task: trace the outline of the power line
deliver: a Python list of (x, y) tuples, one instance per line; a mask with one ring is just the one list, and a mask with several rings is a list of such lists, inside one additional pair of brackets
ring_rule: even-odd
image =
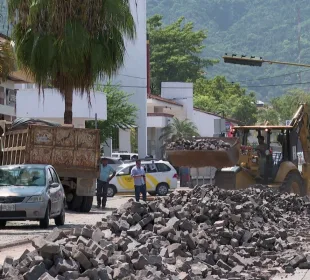
[(280, 77), (287, 76), (291, 75), (296, 74), (307, 72), (309, 72), (310, 70), (308, 69), (309, 70), (299, 71), (293, 72), (285, 74), (278, 75), (274, 76), (259, 78), (250, 80), (238, 81), (232, 81), (231, 83), (233, 84), (247, 82), (257, 81), (269, 79)]
[(148, 78), (142, 77), (134, 76), (122, 74), (117, 74), (120, 76), (122, 76), (134, 78), (146, 80)]
[(300, 83), (293, 83), (281, 84), (265, 85), (253, 86), (242, 85), (240, 86), (250, 88), (263, 87), (270, 87), (285, 86), (300, 85), (306, 84), (310, 84), (310, 82), (302, 82)]

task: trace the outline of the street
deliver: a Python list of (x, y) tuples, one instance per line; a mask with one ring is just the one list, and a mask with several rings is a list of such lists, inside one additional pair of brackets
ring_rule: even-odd
[[(2, 264), (6, 256), (9, 255), (13, 257), (18, 258), (21, 254), (26, 248), (32, 247), (29, 242), (36, 236), (43, 236), (52, 231), (56, 227), (52, 225), (55, 223), (51, 220), (51, 226), (47, 229), (40, 229), (38, 222), (28, 221), (20, 221), (8, 222), (6, 227), (0, 230), (0, 264)], [(107, 210), (98, 209), (95, 207), (96, 203), (95, 198), (94, 199), (93, 208), (90, 213), (79, 213), (67, 211), (66, 214), (66, 224), (59, 228), (65, 229), (69, 229), (73, 227), (81, 227), (87, 224), (94, 224), (99, 221), (101, 221), (102, 217), (111, 213), (115, 209), (127, 201), (130, 198), (127, 196), (117, 196), (108, 199), (107, 206)]]

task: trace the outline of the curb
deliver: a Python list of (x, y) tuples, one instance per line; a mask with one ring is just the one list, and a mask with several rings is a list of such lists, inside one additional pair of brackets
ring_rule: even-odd
[(29, 243), (31, 243), (32, 239), (36, 237), (38, 236), (36, 236), (32, 238), (27, 238), (20, 240), (15, 241), (2, 244), (0, 244), (0, 250), (9, 248), (11, 247), (15, 247)]

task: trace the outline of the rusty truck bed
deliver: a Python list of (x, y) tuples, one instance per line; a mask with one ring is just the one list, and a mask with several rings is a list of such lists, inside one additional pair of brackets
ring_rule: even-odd
[(7, 165), (28, 163), (31, 164), (50, 164), (54, 166), (61, 177), (98, 178), (99, 170), (100, 146), (100, 136), (98, 130), (67, 127), (55, 127), (35, 125), (30, 125), (27, 129), (7, 131), (1, 138), (1, 165)]

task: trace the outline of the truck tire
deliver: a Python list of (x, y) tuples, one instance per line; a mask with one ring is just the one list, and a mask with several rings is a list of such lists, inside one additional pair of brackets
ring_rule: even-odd
[(78, 212), (82, 211), (80, 210), (83, 202), (83, 197), (81, 196), (77, 196), (75, 193), (74, 196), (72, 200), (68, 205), (69, 210), (77, 212)]
[(81, 212), (86, 213), (90, 212), (91, 208), (92, 210), (93, 200), (93, 196), (84, 196), (83, 199), (80, 209)]
[(280, 189), (283, 192), (291, 193), (295, 193), (301, 196), (306, 196), (307, 194), (306, 186), (305, 185), (304, 181), (299, 172), (295, 171), (293, 171), (288, 173)]

